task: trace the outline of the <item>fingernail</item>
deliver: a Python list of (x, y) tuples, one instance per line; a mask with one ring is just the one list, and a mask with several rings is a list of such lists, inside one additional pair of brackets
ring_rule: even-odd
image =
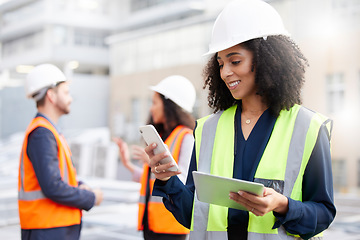
[(153, 142), (152, 147), (156, 147), (156, 143), (154, 143)]

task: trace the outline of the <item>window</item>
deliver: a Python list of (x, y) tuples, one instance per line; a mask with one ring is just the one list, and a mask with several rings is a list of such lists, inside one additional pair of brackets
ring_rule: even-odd
[(349, 23), (356, 27), (358, 22), (359, 21), (355, 21), (358, 20), (360, 16), (360, 1), (358, 0), (346, 0), (348, 1), (340, 0), (332, 0), (332, 6), (337, 17), (343, 21), (348, 20), (346, 21), (347, 25)]
[(331, 74), (327, 75), (326, 79), (327, 91), (327, 97), (328, 111), (331, 113), (336, 113), (342, 110), (344, 106), (345, 85), (344, 82), (342, 73), (338, 73), (334, 74)]
[(357, 187), (359, 187), (360, 189), (360, 160), (358, 160), (357, 165)]
[(27, 4), (25, 4), (20, 7), (10, 11), (4, 12), (2, 17), (3, 25), (4, 26), (8, 26), (14, 24), (18, 22), (24, 21), (24, 19), (29, 19), (44, 11), (44, 5), (42, 1), (37, 1)]
[(61, 26), (55, 26), (53, 30), (54, 35), (54, 39), (53, 40), (55, 45), (57, 46), (62, 45), (66, 45), (67, 43), (67, 29), (65, 27)]
[(76, 29), (74, 32), (74, 41), (75, 45), (79, 46), (90, 47), (106, 48), (107, 47), (104, 42), (104, 40), (107, 35), (106, 33), (98, 31), (81, 29)]
[(340, 189), (346, 187), (347, 180), (346, 177), (347, 176), (346, 171), (346, 164), (345, 160), (341, 159), (337, 160), (334, 160), (332, 164), (333, 166), (333, 172), (334, 184), (334, 188), (337, 190), (342, 190)]
[(77, 0), (74, 5), (75, 7), (75, 11), (80, 12), (86, 13), (97, 14), (101, 13), (102, 9), (101, 10), (102, 4), (98, 1), (100, 0)]
[(131, 100), (132, 117), (131, 119), (133, 123), (138, 124), (140, 123), (141, 115), (141, 107), (140, 100), (138, 98), (134, 98), (132, 99)]
[(35, 48), (43, 46), (42, 45), (43, 32), (39, 31), (38, 32), (34, 32), (30, 34), (25, 35), (16, 39), (11, 40), (9, 41), (3, 42), (2, 51), (3, 57), (7, 57), (12, 56), (17, 54), (21, 54)]
[(135, 11), (143, 9), (152, 7), (153, 6), (160, 5), (166, 3), (178, 1), (180, 0), (132, 0), (131, 3), (131, 7), (132, 11)]

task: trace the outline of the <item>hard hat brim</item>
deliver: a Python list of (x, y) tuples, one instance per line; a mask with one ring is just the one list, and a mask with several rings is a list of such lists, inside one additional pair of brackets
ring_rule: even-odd
[(201, 56), (206, 56), (217, 53), (219, 52), (227, 49), (242, 43), (248, 41), (259, 38), (262, 38), (266, 40), (267, 37), (272, 36), (285, 36), (290, 37), (290, 34), (287, 32), (282, 31), (284, 32), (277, 34), (271, 34), (260, 36), (253, 38), (244, 40), (237, 42), (226, 44), (222, 45), (224, 46), (219, 46), (210, 48), (208, 52), (205, 53)]

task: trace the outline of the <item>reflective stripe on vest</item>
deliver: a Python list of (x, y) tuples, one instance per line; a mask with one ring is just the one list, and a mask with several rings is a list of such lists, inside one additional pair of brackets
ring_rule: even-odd
[[(211, 149), (213, 149), (215, 136), (216, 132), (216, 127), (220, 118), (224, 111), (221, 111), (201, 119), (197, 121), (197, 127), (195, 131), (195, 142), (197, 162), (197, 171), (209, 173), (211, 172), (211, 165), (212, 153)], [(195, 192), (194, 198), (193, 215), (192, 213), (193, 219), (191, 225), (190, 240), (208, 240), (227, 239), (227, 231), (212, 231), (208, 229), (208, 225), (209, 213), (210, 204), (199, 201)], [(229, 111), (237, 109), (232, 107)], [(204, 128), (207, 131), (203, 131)]]
[[(281, 111), (280, 115), (276, 121), (273, 131), (262, 157), (256, 172), (254, 181), (266, 180), (270, 183), (273, 179), (285, 181), (282, 190), (284, 195), (301, 201), (301, 191), (302, 177), (311, 153), (316, 141), (319, 129), (322, 124), (327, 123), (326, 118), (303, 107), (296, 105), (288, 111)], [(236, 110), (236, 105), (224, 111), (214, 114), (206, 119), (201, 119), (195, 132), (195, 141), (198, 164), (198, 170), (226, 177), (232, 177), (233, 172), (234, 146), (234, 118)], [(223, 234), (221, 239), (227, 239), (227, 232), (226, 234), (228, 209), (227, 208), (199, 202), (195, 195), (194, 202), (192, 228), (190, 239), (217, 239), (211, 237), (215, 231)], [(294, 236), (288, 236), (282, 225), (279, 229), (271, 230), (276, 218), (271, 213), (267, 214), (263, 217), (257, 217), (251, 213), (249, 215), (248, 240), (267, 239), (294, 239)], [(222, 158), (222, 161), (215, 161), (220, 157), (214, 157), (215, 154), (230, 152), (231, 156), (228, 154)], [(279, 162), (274, 165), (274, 158)], [(227, 142), (223, 139), (227, 136)], [(285, 151), (279, 151), (279, 149), (285, 149)], [(205, 127), (206, 131), (202, 131)]]
[(45, 196), (41, 190), (41, 189), (31, 162), (27, 155), (28, 137), (33, 130), (39, 127), (43, 127), (51, 131), (55, 138), (58, 149), (57, 157), (59, 170), (62, 181), (73, 187), (77, 187), (76, 172), (72, 164), (70, 149), (65, 140), (57, 131), (53, 125), (46, 119), (42, 117), (36, 117), (27, 128), (23, 144), (20, 158), (18, 182), (18, 205), (21, 229), (42, 229), (68, 226), (78, 224), (81, 222), (81, 210), (73, 207), (70, 207), (56, 203)]
[[(155, 180), (155, 177), (153, 173), (150, 173), (150, 182), (149, 180), (150, 193), (148, 205), (148, 221), (149, 229), (154, 232), (158, 233), (175, 234), (186, 234), (190, 231), (181, 225), (175, 218), (165, 207), (162, 201), (162, 197), (152, 196), (153, 185)], [(186, 134), (192, 134), (192, 130), (186, 127), (182, 126), (176, 127), (165, 141), (165, 143), (168, 147), (175, 161), (178, 162), (181, 146), (182, 141)], [(144, 164), (143, 173), (142, 172), (141, 182), (140, 197), (139, 201), (138, 224), (138, 230), (143, 230), (143, 224), (142, 222), (145, 208), (146, 198), (146, 193), (147, 179), (149, 166), (146, 164)]]
[[(21, 155), (20, 166), (20, 174), (19, 172), (20, 178), (20, 188), (18, 192), (18, 199), (21, 200), (29, 201), (34, 200), (45, 199), (46, 197), (41, 190), (28, 191), (24, 191), (24, 157), (23, 152), (27, 150), (26, 149), (22, 149)], [(68, 170), (66, 166), (66, 160), (64, 155), (64, 158), (58, 160), (63, 162), (62, 164), (63, 168), (62, 168), (61, 172), (63, 172), (63, 181), (68, 184)]]

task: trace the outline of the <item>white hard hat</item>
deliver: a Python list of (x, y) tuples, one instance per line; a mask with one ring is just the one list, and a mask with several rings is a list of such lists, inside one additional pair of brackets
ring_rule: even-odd
[(178, 75), (174, 75), (165, 78), (161, 81), (155, 86), (151, 86), (150, 89), (163, 95), (171, 100), (179, 106), (185, 110), (191, 113), (196, 99), (196, 92), (194, 87), (192, 83), (186, 78), (182, 76)]
[(289, 35), (284, 26), (281, 17), (273, 7), (264, 1), (258, 0), (236, 0), (229, 3), (218, 16), (213, 27), (211, 40), (209, 46), (209, 51), (204, 55), (215, 53), (224, 50), (241, 43), (249, 40), (262, 37), (266, 39), (267, 36), (276, 35), (283, 35), (287, 36)]
[[(28, 98), (33, 98), (37, 101), (41, 99), (46, 91), (43, 91), (43, 94), (39, 94), (35, 95), (35, 94), (40, 92), (42, 89), (46, 89), (48, 87), (54, 86), (59, 83), (67, 80), (66, 77), (61, 70), (57, 67), (51, 64), (41, 64), (32, 69), (27, 75), (25, 84), (26, 94)], [(42, 96), (38, 96), (38, 95), (42, 95)]]

